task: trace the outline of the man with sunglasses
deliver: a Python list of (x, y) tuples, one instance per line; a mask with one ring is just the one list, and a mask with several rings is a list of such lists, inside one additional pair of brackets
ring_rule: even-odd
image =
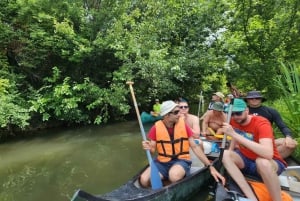
[(190, 127), (193, 133), (193, 137), (195, 138), (199, 138), (200, 136), (200, 122), (199, 117), (198, 117), (195, 115), (189, 113), (189, 106), (187, 100), (181, 98), (178, 100), (178, 104), (180, 111), (180, 115), (184, 120), (186, 124)]
[[(160, 115), (164, 118), (156, 122), (154, 126), (152, 126), (148, 134), (149, 140), (142, 141), (143, 148), (153, 153), (157, 150), (157, 157), (154, 161), (159, 171), (160, 176), (163, 180), (167, 180), (173, 183), (183, 178), (189, 174), (192, 162), (190, 158), (189, 149), (191, 148), (195, 154), (203, 163), (203, 164), (209, 168), (211, 174), (216, 181), (220, 181), (225, 185), (225, 179), (213, 166), (200, 147), (195, 144), (192, 131), (184, 122), (183, 118), (180, 118), (180, 110), (178, 106), (175, 102), (170, 100), (162, 102), (161, 109)], [(140, 182), (142, 186), (146, 187), (150, 186), (150, 168), (148, 167), (142, 174), (140, 178)]]
[(270, 107), (264, 106), (262, 104), (266, 99), (263, 97), (259, 91), (250, 91), (245, 98), (247, 102), (250, 114), (262, 116), (269, 120), (272, 125), (274, 122), (281, 132), (285, 137), (286, 138), (279, 138), (275, 140), (276, 145), (278, 150), (280, 154), (283, 158), (287, 158), (295, 149), (297, 145), (297, 140), (296, 142), (293, 138), (292, 140), (292, 134), (290, 130), (283, 121), (278, 111)]
[(234, 99), (234, 103), (232, 109), (231, 120), (230, 124), (223, 122), (222, 131), (232, 138), (230, 146), (228, 150), (224, 150), (222, 162), (228, 173), (238, 185), (246, 196), (251, 200), (256, 201), (257, 199), (251, 188), (243, 175), (251, 175), (262, 179), (267, 188), (272, 201), (277, 201), (281, 200), (280, 185), (278, 176), (285, 168), (287, 164), (280, 155), (275, 145), (272, 126), (268, 120), (260, 116), (249, 115), (249, 110), (244, 100), (240, 99)]

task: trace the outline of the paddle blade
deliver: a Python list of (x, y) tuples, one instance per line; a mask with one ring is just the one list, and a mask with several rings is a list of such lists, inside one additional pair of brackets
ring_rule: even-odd
[(159, 189), (163, 187), (162, 181), (160, 177), (158, 169), (156, 165), (153, 161), (153, 159), (150, 164), (151, 172), (151, 181), (152, 189), (155, 190)]

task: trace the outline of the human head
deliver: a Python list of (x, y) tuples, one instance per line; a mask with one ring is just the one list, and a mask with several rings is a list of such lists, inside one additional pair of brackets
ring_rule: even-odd
[[(242, 99), (236, 98), (233, 103), (231, 116), (237, 123), (242, 124), (245, 122), (246, 122), (248, 114), (248, 109), (246, 104), (244, 100)], [(230, 108), (231, 107), (227, 107), (225, 111), (228, 112)]]
[(219, 101), (223, 102), (223, 98), (225, 97), (223, 93), (219, 92), (215, 92), (214, 94), (213, 92), (212, 99), (214, 101)]
[(248, 95), (245, 97), (246, 102), (248, 103), (249, 107), (253, 107), (254, 108), (256, 107), (260, 107), (262, 102), (264, 102), (266, 99), (261, 95), (260, 91), (250, 91), (246, 94)]
[(155, 102), (158, 103), (159, 103), (159, 99), (155, 99)]
[(232, 99), (234, 98), (233, 94), (229, 94), (228, 93), (227, 98)]
[(225, 102), (228, 103), (231, 101), (232, 98), (233, 100), (234, 96), (232, 94), (228, 94), (226, 97)]
[(180, 113), (183, 114), (188, 114), (189, 110), (189, 105), (187, 100), (183, 98), (180, 98), (178, 104), (178, 105), (180, 109)]
[(169, 113), (173, 110), (178, 107), (178, 103), (177, 105), (174, 101), (170, 100), (168, 100), (163, 102), (162, 101), (160, 115), (163, 116), (167, 115)]
[(224, 108), (224, 104), (221, 102), (214, 102), (212, 106), (212, 110), (222, 112)]

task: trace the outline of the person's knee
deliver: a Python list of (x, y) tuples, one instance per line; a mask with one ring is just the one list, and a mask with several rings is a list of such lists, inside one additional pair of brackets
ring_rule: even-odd
[(170, 169), (169, 174), (169, 179), (172, 183), (177, 181), (181, 179), (185, 176), (185, 171), (183, 167), (179, 165), (175, 165)]
[(284, 143), (280, 143), (276, 144), (277, 149), (279, 152), (279, 153), (283, 154), (281, 153), (286, 153), (283, 155), (290, 154), (295, 150), (297, 146), (297, 142), (295, 140), (294, 142), (287, 145)]
[(222, 159), (222, 163), (226, 163), (227, 161), (231, 160), (231, 154), (232, 152), (228, 150), (224, 150)]
[(277, 167), (276, 169), (274, 162), (273, 164), (272, 160), (268, 160), (263, 158), (257, 158), (256, 161), (257, 171), (258, 169), (259, 174), (266, 173), (267, 173), (267, 174), (275, 171), (276, 172)]
[(290, 142), (287, 146), (286, 143), (285, 138), (279, 138), (275, 140), (275, 144), (278, 150), (279, 149), (287, 149), (294, 150), (297, 146), (298, 145), (297, 141), (293, 139), (291, 144)]
[(142, 174), (140, 177), (140, 184), (144, 187), (148, 187), (150, 184), (150, 179), (149, 175), (146, 174)]

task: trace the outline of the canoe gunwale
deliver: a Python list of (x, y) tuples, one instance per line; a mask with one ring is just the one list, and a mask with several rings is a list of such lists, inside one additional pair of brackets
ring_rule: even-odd
[[(209, 171), (207, 167), (199, 167), (199, 169), (193, 172), (188, 176), (177, 182), (167, 185), (160, 189), (154, 190), (150, 188), (140, 188), (137, 183), (141, 173), (149, 166), (147, 165), (137, 174), (134, 177), (118, 188), (110, 192), (100, 195), (93, 195), (89, 193), (79, 189), (74, 195), (72, 201), (125, 201), (162, 200), (166, 201), (169, 200), (182, 200), (182, 198), (187, 199), (191, 197), (201, 190), (201, 187), (206, 183), (212, 178)], [(218, 162), (218, 157), (213, 162), (214, 164)]]

